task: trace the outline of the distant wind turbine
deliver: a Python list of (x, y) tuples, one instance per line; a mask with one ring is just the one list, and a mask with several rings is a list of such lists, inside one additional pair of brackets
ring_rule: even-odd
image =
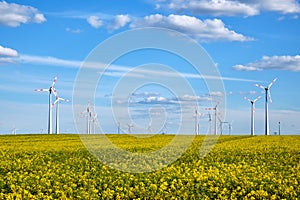
[(132, 128), (135, 127), (131, 124), (127, 124), (128, 128), (128, 133), (131, 134), (132, 132)]
[(265, 90), (265, 135), (269, 135), (269, 123), (268, 106), (268, 101), (269, 99), (271, 104), (272, 103), (272, 99), (271, 97), (270, 90), (271, 86), (275, 83), (278, 78), (275, 78), (267, 87), (261, 86), (263, 85), (255, 84), (255, 86)]
[(205, 109), (208, 110), (214, 110), (214, 135), (217, 135), (217, 112), (218, 108), (217, 107), (218, 107), (218, 103), (214, 106), (216, 107), (207, 108)]
[(251, 136), (254, 136), (254, 116), (255, 102), (259, 100), (261, 97), (262, 96), (257, 97), (256, 99), (252, 100), (248, 99), (250, 98), (244, 97), (245, 101), (246, 100), (250, 102), (251, 104)]
[(14, 127), (12, 131), (12, 134), (15, 135), (16, 135), (17, 131), (18, 130), (20, 130)]
[(56, 98), (55, 102), (52, 104), (52, 108), (56, 103), (56, 134), (59, 134), (59, 103), (60, 101), (69, 102), (69, 100), (65, 99), (59, 97), (56, 91), (55, 90), (55, 94), (54, 92)]
[(199, 126), (198, 119), (199, 115), (197, 105), (195, 107), (195, 116), (194, 114), (195, 120), (195, 135), (199, 135)]
[(147, 128), (147, 133), (150, 134), (152, 133), (152, 127), (151, 122), (150, 122)]
[(49, 89), (37, 89), (34, 91), (39, 92), (49, 92), (49, 107), (48, 124), (48, 134), (52, 134), (52, 92), (55, 93), (56, 91), (54, 87), (55, 84), (57, 80), (58, 76), (56, 75)]

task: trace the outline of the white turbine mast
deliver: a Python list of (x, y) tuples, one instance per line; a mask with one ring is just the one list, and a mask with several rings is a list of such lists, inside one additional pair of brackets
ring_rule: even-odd
[(217, 108), (219, 103), (218, 102), (215, 106), (215, 107), (206, 108), (206, 110), (214, 110), (214, 135), (217, 135), (217, 114), (218, 108)]
[(95, 111), (92, 113), (92, 117), (91, 121), (93, 125), (93, 134), (97, 133), (96, 132), (96, 125), (99, 125), (98, 120), (98, 115)]
[(269, 131), (269, 120), (268, 105), (269, 99), (271, 104), (272, 103), (272, 99), (271, 97), (270, 90), (271, 86), (275, 83), (278, 78), (275, 78), (267, 87), (261, 86), (263, 85), (255, 84), (255, 86), (265, 90), (265, 135), (269, 135), (270, 134)]
[(49, 92), (49, 106), (48, 123), (48, 134), (52, 134), (52, 92), (55, 93), (56, 91), (54, 87), (55, 84), (57, 80), (58, 76), (59, 75), (56, 75), (49, 89), (36, 89), (33, 91), (40, 92)]
[(229, 130), (229, 135), (231, 135), (233, 127), (232, 123), (233, 125), (233, 121), (231, 121), (228, 125), (228, 130), (229, 128), (228, 132)]
[(220, 129), (220, 135), (223, 135), (223, 125), (225, 124), (229, 124), (229, 122), (223, 121), (219, 118), (218, 118), (220, 125), (219, 123)]
[(211, 114), (212, 113), (208, 112), (208, 116), (209, 126), (209, 134), (212, 134), (212, 119)]
[(16, 134), (19, 129), (18, 130), (15, 126), (12, 130), (12, 134), (15, 135), (16, 135)]
[(256, 99), (252, 100), (246, 97), (243, 98), (251, 103), (251, 136), (254, 136), (254, 118), (255, 106), (255, 102), (259, 100), (261, 97), (262, 96), (257, 97)]
[(195, 115), (194, 113), (195, 121), (195, 135), (199, 135), (199, 121), (198, 123), (199, 114), (197, 105), (195, 105)]
[(135, 127), (131, 124), (127, 124), (128, 129), (128, 133), (131, 134), (132, 132), (132, 128)]
[(148, 125), (147, 129), (147, 133), (150, 134), (152, 133), (152, 126), (151, 121)]
[(88, 102), (88, 106), (87, 104), (86, 110), (80, 113), (83, 118), (86, 117), (86, 134), (90, 134), (91, 132), (91, 124), (92, 114), (92, 110), (89, 100)]
[(116, 123), (118, 124), (117, 131), (118, 134), (122, 133), (121, 132), (121, 126), (120, 122)]
[(56, 106), (56, 129), (55, 133), (58, 134), (59, 134), (59, 104), (61, 101), (68, 102), (70, 101), (68, 99), (64, 99), (59, 97), (56, 89), (54, 89), (54, 92), (56, 99), (55, 101), (52, 105), (53, 108), (55, 104)]

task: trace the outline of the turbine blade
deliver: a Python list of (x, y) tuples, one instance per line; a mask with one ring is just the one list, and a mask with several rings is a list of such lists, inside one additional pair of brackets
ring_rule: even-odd
[(254, 103), (263, 97), (261, 96), (258, 97), (254, 100), (253, 101)]
[(268, 89), (269, 88), (275, 83), (278, 78), (276, 78), (268, 85)]
[(59, 99), (56, 99), (53, 104), (53, 106), (59, 102)]
[(252, 101), (249, 99), (250, 98), (244, 97), (244, 99), (250, 102)]
[(49, 92), (49, 89), (36, 89), (33, 91), (38, 92)]
[(255, 84), (253, 85), (262, 89), (265, 89), (265, 87), (261, 85), (257, 84)]
[(52, 91), (56, 98), (58, 98), (57, 90), (53, 87), (52, 86)]
[(57, 74), (54, 78), (54, 79), (51, 86), (53, 88), (57, 80), (58, 76)]
[(270, 91), (268, 89), (268, 94), (271, 105), (272, 103), (272, 99)]

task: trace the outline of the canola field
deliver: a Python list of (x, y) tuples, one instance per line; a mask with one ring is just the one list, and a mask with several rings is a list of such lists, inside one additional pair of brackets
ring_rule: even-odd
[[(257, 136), (253, 137), (243, 136), (221, 136), (212, 150), (205, 158), (199, 158), (199, 152), (204, 136), (197, 136), (188, 150), (177, 160), (161, 170), (145, 173), (129, 173), (116, 170), (103, 164), (90, 154), (81, 141), (79, 135), (18, 135), (16, 136), (0, 136), (0, 199), (300, 199), (300, 136)], [(108, 135), (109, 139), (122, 148), (128, 151), (139, 152), (152, 151), (162, 147), (172, 140), (173, 135), (158, 135), (144, 140), (124, 135)]]

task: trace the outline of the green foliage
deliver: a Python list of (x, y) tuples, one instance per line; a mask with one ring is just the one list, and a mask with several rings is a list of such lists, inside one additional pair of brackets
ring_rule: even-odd
[[(300, 136), (261, 136), (257, 137), (235, 136), (221, 136), (212, 151), (203, 159), (199, 158), (200, 149), (204, 136), (197, 136), (191, 146), (182, 157), (163, 169), (149, 173), (132, 174), (119, 171), (104, 165), (91, 155), (82, 143), (78, 135), (21, 135), (17, 136), (0, 136), (0, 199), (295, 199), (300, 198), (300, 189), (299, 185), (300, 173)], [(145, 139), (122, 135), (108, 135), (111, 141), (123, 149), (134, 152), (150, 152), (161, 148), (171, 141), (174, 136), (166, 135), (160, 135)]]

